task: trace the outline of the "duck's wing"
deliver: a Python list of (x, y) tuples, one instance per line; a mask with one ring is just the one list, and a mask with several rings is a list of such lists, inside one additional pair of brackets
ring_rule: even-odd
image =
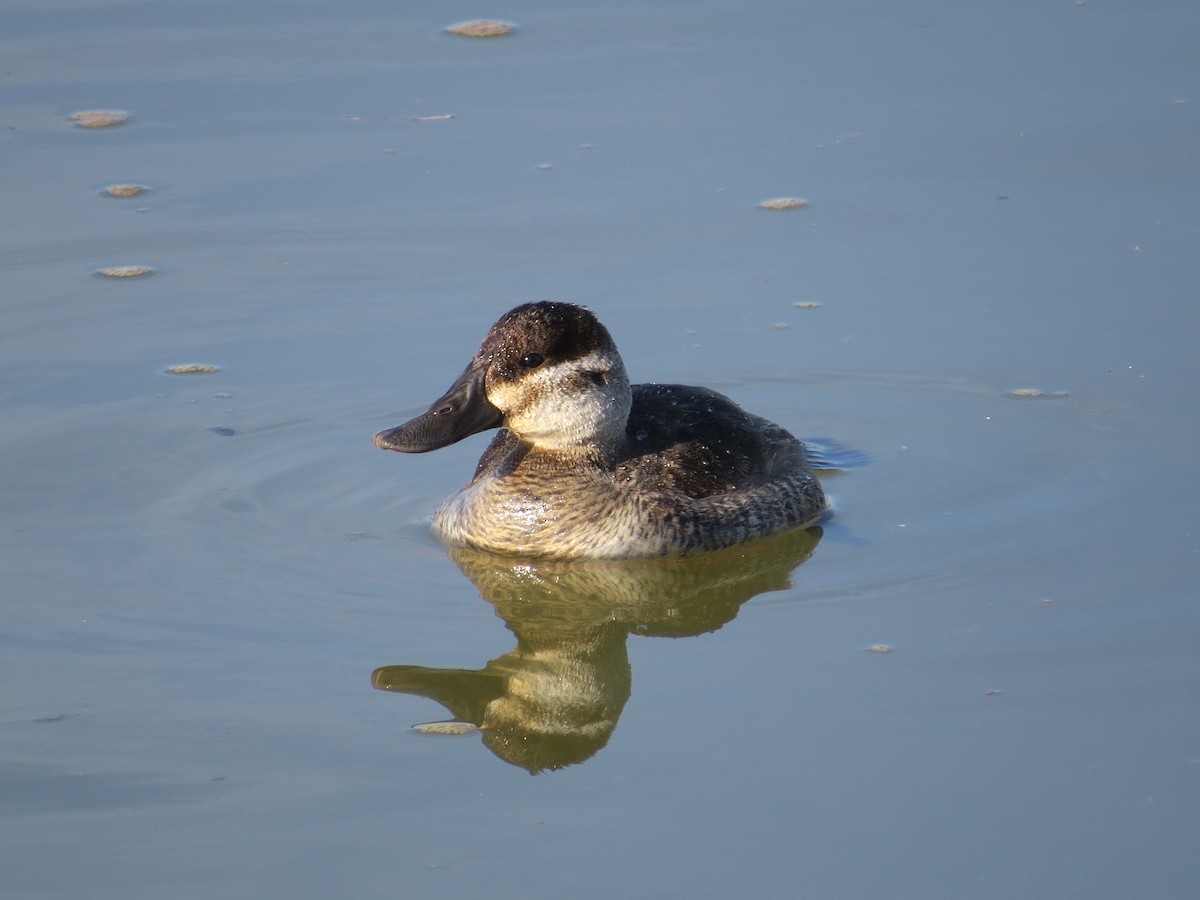
[(760, 417), (749, 414), (731, 400), (715, 391), (691, 386), (646, 384), (633, 386), (633, 404), (627, 431), (628, 454), (618, 468), (619, 474), (637, 482), (642, 487), (678, 491), (695, 498), (707, 497), (750, 485), (775, 476), (783, 469), (804, 467), (804, 446), (784, 429)]

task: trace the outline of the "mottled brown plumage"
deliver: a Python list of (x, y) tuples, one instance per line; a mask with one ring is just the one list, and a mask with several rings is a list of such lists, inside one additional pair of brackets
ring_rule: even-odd
[(423, 416), (376, 436), (377, 447), (414, 453), (432, 450), (488, 428), (504, 426), (481, 458), (473, 480), (444, 502), (433, 518), (436, 532), (447, 544), (530, 556), (631, 558), (717, 549), (816, 521), (825, 510), (825, 497), (807, 462), (804, 444), (781, 427), (746, 412), (724, 396), (703, 388), (669, 385), (630, 385), (621, 358), (607, 330), (584, 308), (564, 303), (537, 303), (517, 307), (497, 321), (463, 375)]

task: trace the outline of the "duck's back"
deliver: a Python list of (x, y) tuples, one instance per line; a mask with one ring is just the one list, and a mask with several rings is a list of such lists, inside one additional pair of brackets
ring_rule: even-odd
[(641, 384), (633, 386), (633, 404), (627, 429), (628, 455), (618, 466), (618, 474), (643, 488), (679, 492), (691, 498), (700, 499), (759, 485), (785, 472), (805, 468), (804, 445), (784, 429), (767, 420), (748, 413), (723, 395), (705, 388), (676, 385)]

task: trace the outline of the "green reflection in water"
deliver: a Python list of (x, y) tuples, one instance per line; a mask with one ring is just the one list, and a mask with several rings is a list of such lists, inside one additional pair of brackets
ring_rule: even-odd
[(627, 636), (688, 637), (715, 631), (736, 617), (741, 605), (760, 593), (789, 588), (791, 572), (810, 557), (822, 535), (820, 527), (796, 530), (754, 543), (691, 557), (628, 561), (575, 561), (519, 559), (463, 549), (450, 550), (453, 559), (517, 637), (517, 648), (476, 669), (445, 669), (406, 665), (382, 666), (371, 675), (374, 688), (428, 697), (445, 706), (457, 721), (477, 726), (488, 749), (506, 761), (535, 773), (585, 761), (605, 746), (631, 693), (631, 670), (626, 647)]

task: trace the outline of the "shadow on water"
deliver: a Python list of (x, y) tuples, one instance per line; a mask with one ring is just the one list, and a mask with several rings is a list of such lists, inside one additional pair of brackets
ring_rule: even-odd
[(480, 730), (484, 744), (501, 759), (535, 773), (583, 762), (605, 747), (632, 692), (632, 674), (626, 644), (629, 635), (681, 638), (714, 632), (736, 617), (742, 605), (758, 594), (790, 588), (792, 572), (809, 558), (823, 535), (820, 527), (796, 530), (748, 545), (694, 557), (617, 562), (513, 559), (469, 550), (451, 550), (452, 557), (517, 638), (516, 648), (477, 669), (437, 668), (409, 665), (384, 666), (373, 671), (371, 684), (378, 689), (427, 697), (447, 707), (461, 730)]

